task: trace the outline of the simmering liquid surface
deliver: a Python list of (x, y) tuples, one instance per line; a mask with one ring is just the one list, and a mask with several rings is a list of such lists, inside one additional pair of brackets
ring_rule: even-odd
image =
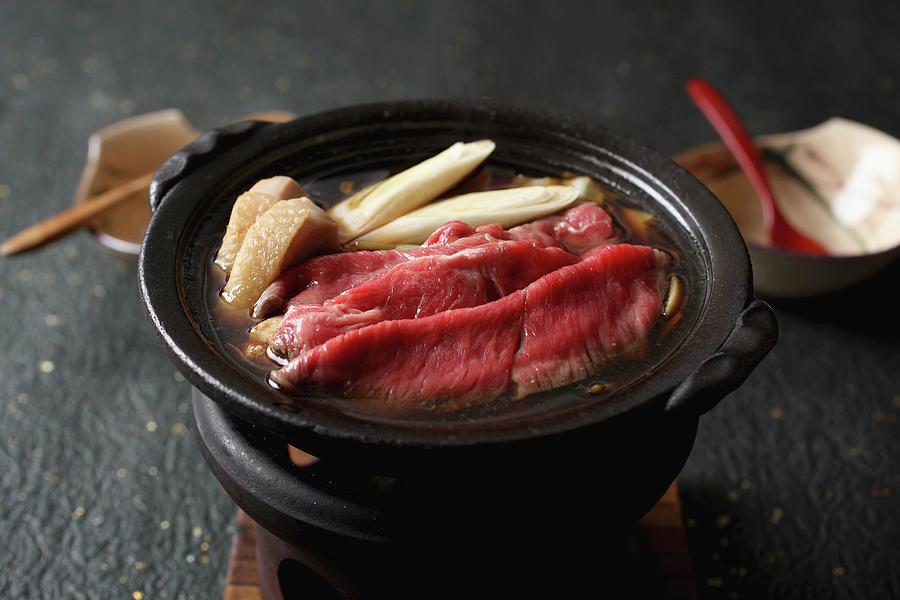
[[(578, 407), (586, 403), (601, 402), (646, 376), (676, 349), (695, 321), (698, 310), (698, 299), (692, 296), (692, 283), (697, 277), (658, 218), (643, 228), (634, 226), (633, 209), (646, 210), (605, 189), (605, 200), (603, 206), (614, 218), (616, 229), (615, 243), (625, 242), (653, 247), (664, 251), (673, 258), (669, 272), (680, 280), (685, 297), (671, 314), (661, 316), (649, 334), (646, 346), (636, 358), (617, 358), (600, 373), (588, 379), (519, 399), (507, 398), (452, 412), (445, 412), (422, 406), (403, 410), (385, 408), (375, 401), (321, 395), (296, 402), (327, 402), (350, 414), (371, 420), (400, 423), (414, 421), (418, 423), (468, 421), (488, 422), (493, 420), (540, 415)], [(251, 360), (245, 353), (249, 330), (259, 321), (251, 318), (246, 310), (236, 311), (220, 300), (219, 294), (225, 283), (224, 272), (213, 263), (218, 246), (209, 251), (206, 287), (206, 301), (213, 323), (215, 342), (239, 367), (268, 386), (268, 372), (280, 366), (267, 357), (258, 355)], [(301, 185), (321, 207), (331, 206), (363, 187), (391, 175), (393, 171), (375, 169), (302, 181)], [(507, 168), (487, 165), (446, 195), (507, 187), (522, 174)]]

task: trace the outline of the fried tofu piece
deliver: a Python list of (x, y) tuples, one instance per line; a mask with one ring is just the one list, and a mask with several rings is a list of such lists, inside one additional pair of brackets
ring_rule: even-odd
[(235, 201), (225, 235), (215, 260), (215, 264), (224, 270), (226, 274), (230, 274), (234, 261), (242, 244), (247, 232), (260, 216), (268, 210), (277, 202), (284, 199), (306, 197), (307, 195), (294, 179), (284, 176), (278, 176), (262, 180), (255, 184)]
[(276, 202), (250, 226), (236, 255), (229, 278), (222, 293), (223, 299), (234, 308), (251, 308), (265, 288), (286, 268), (316, 253), (337, 248), (337, 225), (316, 205), (308, 198), (295, 198)]

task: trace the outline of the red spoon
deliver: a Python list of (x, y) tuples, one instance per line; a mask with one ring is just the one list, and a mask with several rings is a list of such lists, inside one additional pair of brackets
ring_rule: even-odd
[(828, 255), (828, 250), (821, 244), (793, 228), (780, 212), (764, 171), (760, 155), (739, 118), (721, 94), (708, 81), (695, 77), (688, 80), (686, 87), (688, 94), (717, 132), (744, 172), (758, 196), (762, 210), (764, 224), (772, 244), (780, 248), (807, 254)]

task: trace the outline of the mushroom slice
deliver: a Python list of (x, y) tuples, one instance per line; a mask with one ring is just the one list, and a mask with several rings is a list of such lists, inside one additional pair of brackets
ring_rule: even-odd
[(655, 216), (651, 213), (636, 208), (622, 207), (621, 212), (622, 216), (627, 225), (629, 230), (641, 240), (645, 241), (648, 239), (649, 229), (655, 222)]
[(355, 248), (368, 249), (391, 247), (403, 244), (421, 244), (439, 226), (453, 220), (462, 221), (474, 227), (496, 223), (506, 228), (524, 223), (559, 211), (574, 203), (579, 197), (578, 190), (568, 186), (531, 186), (466, 194), (430, 204), (400, 217), (387, 224), (356, 239), (352, 244)]
[(308, 198), (296, 198), (276, 202), (251, 225), (235, 258), (230, 276), (222, 292), (223, 299), (232, 307), (244, 309), (252, 306), (266, 287), (287, 267), (300, 261), (317, 252), (337, 248), (337, 228), (334, 222)]
[(341, 240), (346, 242), (366, 233), (433, 200), (451, 188), (479, 166), (495, 148), (495, 143), (489, 139), (468, 143), (458, 142), (433, 157), (358, 192), (329, 209), (328, 213), (338, 224)]
[(243, 347), (243, 353), (249, 359), (255, 361), (262, 361), (266, 358), (269, 341), (272, 337), (280, 325), (283, 319), (283, 315), (274, 316), (258, 323), (250, 329), (247, 340)]
[(283, 315), (278, 315), (259, 322), (250, 329), (247, 340), (258, 344), (268, 345), (271, 338), (280, 325), (284, 317)]
[(226, 274), (230, 274), (233, 263), (248, 230), (258, 218), (278, 201), (293, 198), (299, 198), (307, 195), (292, 177), (278, 176), (271, 178), (260, 180), (246, 192), (238, 197), (234, 204), (222, 243), (215, 259), (215, 264), (224, 270)]

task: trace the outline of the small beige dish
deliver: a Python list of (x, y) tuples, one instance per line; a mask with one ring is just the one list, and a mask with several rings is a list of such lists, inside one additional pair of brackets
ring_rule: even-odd
[[(199, 133), (188, 121), (180, 110), (170, 109), (137, 116), (114, 123), (94, 133), (89, 139), (87, 162), (75, 194), (75, 204), (86, 202), (105, 191), (157, 170), (166, 159), (196, 138)], [(134, 193), (121, 203), (97, 217), (90, 226), (100, 243), (118, 252), (130, 255), (138, 255), (150, 215), (146, 188)]]
[[(194, 140), (200, 133), (179, 109), (169, 109), (135, 116), (112, 124), (94, 133), (89, 139), (87, 161), (75, 194), (74, 203), (90, 202), (104, 192), (152, 174), (172, 155)], [(101, 244), (123, 254), (136, 256), (139, 252), (150, 217), (148, 201), (149, 178), (147, 183), (113, 208), (105, 210), (89, 224)], [(297, 118), (294, 113), (275, 110), (248, 114), (240, 119), (282, 122)]]
[(770, 245), (763, 225), (762, 212), (754, 191), (727, 148), (721, 143), (706, 144), (675, 155), (675, 160), (704, 183), (722, 202), (735, 220), (748, 246), (754, 270), (754, 285), (759, 294), (780, 297), (804, 297), (832, 291), (860, 281), (872, 275), (900, 256), (900, 140), (860, 123), (840, 118), (834, 118), (808, 130), (756, 137), (754, 141), (761, 152), (768, 178), (781, 211), (791, 225), (826, 246), (831, 254), (825, 257), (801, 254), (776, 248)]

